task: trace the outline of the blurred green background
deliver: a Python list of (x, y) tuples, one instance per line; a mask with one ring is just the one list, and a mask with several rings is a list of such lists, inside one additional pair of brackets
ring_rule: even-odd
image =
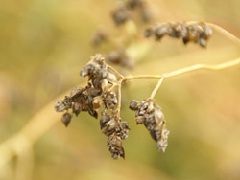
[[(123, 31), (116, 28), (112, 22), (109, 13), (115, 6), (117, 1), (109, 0), (61, 0), (1, 0), (0, 5), (0, 144), (5, 145), (7, 140), (32, 121), (39, 116), (39, 112), (42, 108), (46, 109), (38, 129), (42, 129), (50, 123), (50, 128), (24, 151), (18, 154), (14, 154), (11, 160), (0, 168), (0, 179), (45, 180), (88, 179), (148, 179), (152, 180), (159, 179), (240, 179), (240, 86), (239, 81), (240, 75), (239, 66), (228, 69), (214, 72), (204, 71), (197, 71), (164, 81), (160, 88), (156, 97), (158, 104), (162, 107), (170, 132), (169, 145), (165, 153), (157, 152), (155, 143), (144, 127), (135, 125), (134, 114), (127, 108), (131, 99), (140, 100), (148, 98), (155, 86), (156, 80), (139, 80), (133, 81), (123, 88), (122, 100), (122, 118), (129, 122), (131, 129), (129, 138), (124, 143), (127, 159), (114, 161), (111, 157), (107, 149), (106, 137), (101, 133), (98, 121), (83, 113), (66, 128), (60, 123), (60, 114), (56, 115), (54, 108), (54, 102), (57, 98), (65, 96), (65, 91), (86, 81), (78, 76), (81, 68), (88, 60), (90, 56), (96, 53), (104, 53), (112, 47), (92, 48), (90, 42), (93, 33), (100, 27), (107, 29), (112, 36), (116, 36)], [(181, 42), (175, 39), (165, 38), (160, 43), (156, 43), (151, 51), (141, 61), (137, 62), (133, 70), (125, 73), (136, 75), (143, 74), (160, 74), (198, 63), (207, 63), (211, 64), (223, 62), (239, 57), (240, 53), (240, 48), (224, 36), (215, 33), (210, 40), (206, 50), (192, 44), (183, 47)], [(240, 38), (240, 0), (234, 0), (223, 1), (211, 0), (180, 1), (174, 0), (149, 0), (149, 6), (156, 17), (153, 23), (158, 22), (190, 20), (198, 20), (216, 23)], [(20, 147), (24, 146), (20, 140), (16, 144)], [(38, 133), (37, 126), (32, 131)]]

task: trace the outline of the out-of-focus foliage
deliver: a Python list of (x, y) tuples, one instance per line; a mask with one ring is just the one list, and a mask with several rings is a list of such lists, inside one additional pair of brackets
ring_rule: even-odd
[[(240, 179), (240, 141), (240, 102), (239, 67), (214, 72), (204, 71), (198, 71), (164, 81), (157, 93), (156, 100), (163, 110), (170, 132), (169, 145), (165, 153), (157, 152), (154, 142), (144, 128), (135, 124), (133, 114), (128, 108), (131, 99), (139, 100), (146, 99), (151, 93), (155, 85), (156, 80), (135, 80), (123, 87), (122, 102), (122, 117), (124, 121), (128, 121), (131, 127), (130, 136), (124, 143), (126, 154), (126, 160), (112, 160), (107, 150), (106, 138), (100, 131), (99, 122), (86, 114), (81, 114), (79, 118), (74, 118), (67, 129), (59, 122), (42, 136), (34, 146), (31, 159), (17, 157), (4, 168), (0, 170), (0, 179), (17, 179), (26, 178), (40, 180), (57, 179), (61, 180), (70, 179), (233, 179)], [(117, 1), (107, 0), (66, 0), (62, 1), (50, 0), (8, 0), (0, 2), (0, 142), (2, 143), (26, 125), (39, 110), (66, 90), (83, 82), (79, 75), (80, 70), (92, 54), (104, 52), (112, 47), (105, 47), (98, 49), (90, 47), (90, 39), (97, 28), (103, 27), (113, 34), (119, 34), (120, 29), (116, 29), (108, 13), (115, 7)], [(212, 64), (227, 61), (240, 56), (239, 48), (226, 38), (220, 35), (212, 35), (206, 50), (190, 44), (185, 47), (180, 42), (169, 38), (165, 38), (158, 42), (146, 57), (135, 65), (131, 74), (160, 74), (198, 63), (207, 63)], [(148, 0), (157, 22), (191, 20), (214, 22), (237, 36), (240, 36), (240, 0), (221, 1), (213, 0), (182, 1), (172, 0)], [(18, 159), (22, 162), (21, 166), (24, 171), (19, 172), (19, 166)], [(21, 173), (29, 172), (33, 176), (23, 175)], [(46, 123), (53, 120), (46, 118)]]

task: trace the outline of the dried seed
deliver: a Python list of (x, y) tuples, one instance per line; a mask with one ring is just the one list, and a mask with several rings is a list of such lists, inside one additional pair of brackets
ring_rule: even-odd
[(130, 109), (135, 111), (136, 110), (137, 110), (140, 104), (139, 101), (132, 100), (129, 107)]
[(83, 108), (81, 103), (77, 102), (74, 102), (72, 109), (74, 114), (77, 116), (79, 115)]
[(65, 113), (62, 115), (61, 122), (67, 127), (71, 121), (71, 117), (72, 118), (70, 114), (66, 112), (67, 113)]

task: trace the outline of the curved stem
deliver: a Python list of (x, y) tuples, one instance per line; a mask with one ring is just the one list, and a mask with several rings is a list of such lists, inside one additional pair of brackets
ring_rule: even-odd
[(231, 40), (237, 44), (240, 45), (240, 39), (233, 34), (232, 34), (226, 30), (219, 26), (215, 24), (211, 23), (207, 23), (212, 29), (221, 34), (227, 37), (228, 37), (229, 40)]
[[(229, 32), (223, 28), (213, 23), (205, 22), (203, 22), (213, 29), (213, 31), (218, 32), (218, 33), (223, 35), (227, 37), (228, 39), (232, 41), (238, 45), (240, 45), (240, 39), (233, 34)], [(190, 21), (186, 22), (186, 24), (191, 24), (200, 23), (197, 21)]]
[(174, 71), (167, 73), (165, 73), (161, 75), (145, 75), (131, 76), (127, 76), (123, 78), (123, 81), (126, 81), (136, 79), (157, 79), (170, 78), (174, 77), (187, 73), (194, 71), (203, 69), (210, 70), (219, 70), (224, 69), (235, 66), (236, 65), (240, 64), (240, 58), (239, 58), (226, 62), (222, 63), (213, 65), (203, 64), (198, 64), (191, 66), (187, 67)]
[(108, 67), (111, 71), (115, 73), (115, 76), (116, 74), (119, 78), (123, 79), (125, 77), (117, 71), (117, 70), (112, 67), (108, 65)]

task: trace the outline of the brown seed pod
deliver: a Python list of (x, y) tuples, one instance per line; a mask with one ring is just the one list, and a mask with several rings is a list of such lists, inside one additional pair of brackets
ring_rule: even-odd
[(132, 101), (130, 105), (130, 109), (134, 111), (135, 111), (135, 120), (137, 124), (144, 124), (144, 125), (149, 132), (152, 138), (156, 141), (158, 150), (165, 151), (166, 147), (167, 147), (167, 143), (169, 131), (167, 129), (166, 130), (164, 117), (160, 107), (157, 105), (153, 99), (148, 99), (144, 101)]
[(124, 149), (122, 146), (122, 142), (121, 138), (113, 134), (114, 135), (109, 136), (108, 143), (108, 147), (113, 159), (117, 159), (121, 157), (124, 159), (125, 158), (125, 154)]
[(67, 112), (63, 114), (61, 120), (62, 123), (67, 127), (71, 121), (71, 117), (72, 118), (70, 114)]

